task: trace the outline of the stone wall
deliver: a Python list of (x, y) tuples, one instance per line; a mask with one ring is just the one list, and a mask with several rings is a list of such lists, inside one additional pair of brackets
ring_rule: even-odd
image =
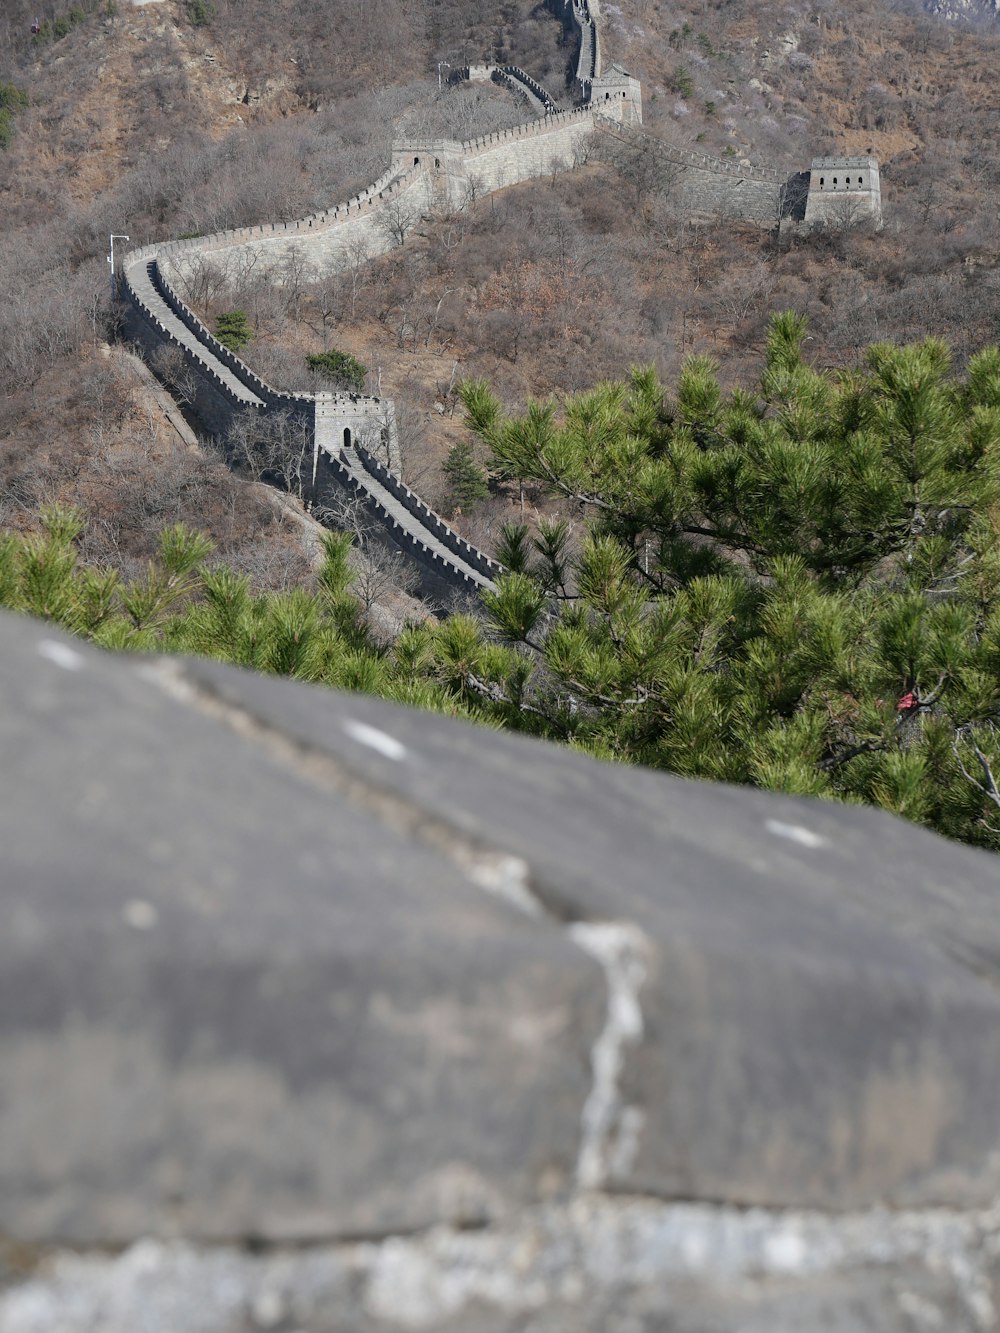
[(189, 658), (118, 657), (19, 614), (0, 618), (0, 740), (19, 759), (0, 774), (0, 1236), (0, 1333), (707, 1333), (993, 1333), (1000, 1325), (1000, 942), (996, 858), (878, 810), (671, 777), (376, 699)]
[(729, 175), (710, 167), (676, 163), (676, 175), (670, 184), (670, 197), (678, 211), (690, 219), (726, 219), (744, 221), (766, 227), (775, 226), (779, 219), (780, 187), (777, 182), (763, 180), (748, 173), (736, 171)]
[[(663, 164), (669, 198), (679, 212), (692, 219), (727, 219), (744, 221), (767, 227), (776, 226), (781, 216), (790, 178), (784, 173), (741, 159), (727, 160), (708, 156), (686, 146), (658, 138), (642, 135), (641, 143), (653, 145)], [(602, 116), (597, 116), (600, 127), (606, 135), (625, 143), (635, 143), (642, 132), (628, 125), (621, 125)]]
[(595, 131), (594, 118), (589, 107), (548, 116), (543, 120), (463, 143), (463, 166), (469, 190), (474, 194), (488, 193), (522, 181), (547, 175), (553, 171), (572, 168), (586, 159), (586, 147)]
[(315, 399), (314, 438), (317, 450), (336, 455), (344, 447), (357, 447), (364, 445), (394, 472), (401, 472), (401, 461), (394, 414), (391, 401), (363, 395), (343, 393), (316, 393)]
[[(271, 388), (215, 339), (177, 295), (155, 261), (140, 251), (138, 259), (127, 257), (122, 279), (126, 334), (142, 349), (156, 369), (158, 355), (166, 348), (177, 347), (194, 375), (189, 405), (209, 435), (223, 436), (240, 413), (292, 414), (312, 431), (313, 459), (307, 499), (323, 505), (339, 494), (358, 499), (374, 525), (378, 539), (391, 549), (402, 551), (417, 567), (421, 592), (440, 601), (449, 601), (458, 593), (474, 594), (491, 583), (499, 567), (454, 533), (391, 473), (401, 465), (392, 401), (358, 394), (286, 394)], [(363, 465), (349, 466), (347, 457), (363, 459)], [(370, 450), (386, 459), (383, 464)]]
[(424, 164), (397, 167), (395, 159), (378, 183), (355, 200), (299, 221), (232, 230), (190, 240), (154, 247), (162, 267), (175, 271), (181, 283), (199, 256), (210, 257), (223, 267), (244, 265), (250, 257), (255, 259), (258, 270), (268, 272), (272, 281), (280, 284), (292, 261), (299, 259), (306, 270), (318, 274), (333, 265), (350, 261), (358, 254), (370, 259), (393, 248), (398, 242), (390, 225), (393, 216), (416, 218), (431, 205), (433, 183)]
[(592, 81), (601, 75), (601, 56), (599, 32), (587, 0), (550, 0), (550, 7), (563, 22), (566, 27), (574, 31), (579, 45), (575, 70), (575, 80), (581, 99), (588, 100)]
[[(211, 334), (184, 303), (146, 250), (127, 256), (122, 277), (125, 334), (141, 348), (156, 369), (159, 354), (166, 348), (177, 348), (193, 373), (189, 405), (208, 434), (223, 437), (239, 413), (295, 415), (312, 432), (313, 458), (308, 499), (328, 503), (333, 491), (359, 499), (377, 529), (378, 538), (391, 549), (403, 551), (418, 566), (420, 591), (443, 602), (459, 593), (475, 593), (492, 582), (498, 567), (454, 533), (391, 474), (401, 464), (392, 402), (374, 397), (347, 393), (291, 394), (272, 389)], [(364, 450), (365, 467), (348, 468), (343, 459), (363, 442), (385, 459), (385, 464)]]
[(828, 156), (814, 159), (811, 166), (805, 212), (806, 224), (841, 228), (870, 220), (880, 229), (882, 222), (879, 163), (873, 156)]
[[(394, 145), (390, 167), (375, 185), (352, 201), (302, 220), (234, 230), (150, 248), (166, 277), (181, 288), (201, 257), (235, 270), (254, 258), (258, 271), (267, 271), (274, 282), (281, 283), (296, 259), (302, 261), (296, 268), (318, 273), (336, 264), (351, 261), (359, 252), (370, 259), (398, 245), (397, 219), (411, 226), (421, 214), (438, 207), (462, 209), (477, 195), (549, 174), (555, 166), (564, 169), (578, 165), (586, 153), (586, 145), (596, 126), (591, 108), (584, 108), (551, 114), (525, 124), (461, 143), (453, 140), (411, 141)], [(620, 101), (602, 115), (602, 127), (616, 124), (612, 117), (626, 109)]]
[(526, 97), (537, 114), (549, 114), (557, 112), (556, 104), (545, 88), (526, 72), (516, 66), (486, 66), (493, 82), (503, 84)]
[(355, 445), (355, 450), (365, 470), (380, 481), (385, 488), (445, 546), (488, 579), (495, 580), (502, 572), (502, 567), (495, 561), (489, 558), (456, 533), (388, 468), (363, 447)]
[[(385, 172), (371, 186), (347, 201), (300, 220), (267, 224), (149, 246), (126, 255), (122, 266), (128, 333), (154, 361), (162, 347), (177, 346), (197, 376), (192, 408), (210, 434), (223, 435), (237, 412), (289, 413), (307, 423), (313, 434), (313, 480), (319, 489), (335, 487), (360, 497), (385, 529), (387, 543), (405, 551), (423, 568), (423, 582), (435, 591), (480, 588), (495, 577), (496, 565), (457, 536), (393, 475), (401, 466), (393, 407), (390, 401), (361, 395), (283, 393), (267, 385), (203, 327), (181, 295), (203, 260), (235, 272), (251, 261), (275, 283), (375, 257), (399, 245), (421, 216), (438, 209), (461, 210), (478, 196), (585, 162), (595, 130), (629, 143), (640, 132), (641, 94), (637, 81), (616, 65), (602, 75), (597, 25), (586, 0), (566, 0), (560, 11), (580, 32), (579, 76), (584, 105), (558, 113), (544, 89), (515, 67), (475, 69), (476, 76), (497, 74), (525, 90), (542, 114), (529, 123), (463, 142), (444, 139), (398, 143)], [(724, 161), (660, 139), (645, 139), (663, 159), (672, 198), (679, 212), (693, 218), (730, 218), (773, 227), (784, 214), (790, 182), (782, 173), (744, 161)]]
[(177, 347), (195, 373), (195, 393), (188, 406), (209, 434), (219, 436), (224, 434), (235, 413), (247, 408), (248, 404), (227, 388), (190, 346), (170, 332), (156, 316), (127, 289), (124, 310), (123, 332), (127, 339), (139, 347), (147, 360), (155, 367), (157, 355), (170, 346)]
[[(317, 504), (344, 496), (358, 500), (371, 524), (371, 535), (388, 550), (401, 552), (415, 567), (418, 591), (444, 605), (451, 604), (457, 596), (478, 597), (484, 586), (490, 586), (492, 580), (465, 566), (465, 561), (449, 559), (449, 553), (438, 540), (426, 540), (432, 534), (416, 508), (391, 508), (379, 494), (381, 487), (368, 487), (358, 470), (349, 466), (342, 453), (336, 454), (323, 450), (317, 454), (315, 473), (315, 500)], [(499, 573), (500, 567), (479, 552), (474, 552), (480, 561)], [(463, 541), (438, 519), (457, 545)], [(429, 516), (433, 512), (423, 506)]]
[(283, 392), (268, 385), (233, 352), (216, 338), (179, 297), (159, 265), (150, 265), (150, 280), (154, 288), (192, 336), (198, 356), (199, 374), (206, 363), (204, 356), (206, 350), (234, 374), (242, 386), (249, 390), (249, 396), (237, 398), (242, 407), (256, 406), (254, 399), (259, 400), (265, 413), (290, 415), (312, 426), (314, 398), (312, 394)]

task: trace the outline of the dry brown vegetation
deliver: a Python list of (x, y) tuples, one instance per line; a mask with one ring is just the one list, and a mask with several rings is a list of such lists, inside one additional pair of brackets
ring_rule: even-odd
[[(760, 231), (690, 224), (672, 208), (668, 179), (638, 181), (609, 162), (505, 192), (453, 218), (424, 219), (397, 252), (311, 286), (279, 291), (263, 283), (205, 293), (206, 314), (240, 302), (256, 330), (248, 359), (281, 388), (308, 387), (304, 355), (333, 345), (356, 355), (400, 402), (408, 478), (432, 500), (440, 497), (439, 463), (462, 430), (453, 410), (456, 379), (487, 374), (508, 399), (580, 389), (638, 362), (654, 362), (668, 379), (691, 351), (715, 354), (731, 381), (755, 364), (767, 312), (790, 306), (810, 316), (813, 356), (820, 364), (849, 365), (869, 341), (941, 334), (963, 355), (997, 337), (1000, 171), (995, 102), (996, 32), (964, 31), (891, 7), (632, 0), (604, 7), (606, 58), (618, 58), (643, 79), (647, 126), (656, 133), (802, 170), (814, 153), (872, 148), (882, 157), (886, 231), (778, 241)], [(113, 329), (104, 256), (109, 230), (126, 231), (136, 242), (307, 213), (372, 180), (384, 166), (395, 123), (434, 124), (466, 134), (522, 115), (515, 102), (468, 91), (437, 104), (437, 65), (490, 54), (522, 64), (554, 90), (572, 55), (554, 18), (528, 5), (386, 0), (375, 24), (361, 3), (316, 4), (314, 0), (215, 0), (212, 22), (194, 27), (181, 0), (136, 7), (89, 0), (65, 37), (37, 43), (29, 32), (36, 13), (52, 23), (72, 5), (9, 0), (0, 16), (0, 74), (30, 96), (0, 161), (0, 468), (4, 522), (24, 521), (40, 500), (57, 496), (83, 505), (89, 516), (87, 554), (122, 564), (143, 557), (163, 523), (182, 517), (210, 530), (223, 550), (268, 582), (299, 576), (286, 536), (260, 493), (180, 443), (129, 361), (101, 350)]]

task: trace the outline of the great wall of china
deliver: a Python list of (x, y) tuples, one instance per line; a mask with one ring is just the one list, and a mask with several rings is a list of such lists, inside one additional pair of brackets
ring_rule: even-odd
[[(126, 335), (143, 349), (155, 368), (163, 348), (176, 347), (194, 374), (189, 406), (208, 433), (222, 438), (241, 412), (294, 418), (310, 433), (313, 464), (306, 498), (319, 506), (336, 494), (359, 501), (380, 540), (414, 561), (422, 593), (440, 599), (491, 587), (500, 567), (457, 535), (398, 479), (401, 468), (392, 401), (372, 396), (341, 393), (284, 393), (267, 385), (209, 332), (179, 294), (192, 263), (209, 256), (223, 267), (251, 259), (278, 284), (294, 259), (314, 272), (360, 253), (372, 259), (404, 239), (393, 219), (467, 207), (471, 200), (526, 180), (583, 164), (595, 131), (629, 142), (642, 132), (640, 83), (615, 64), (603, 73), (598, 27), (586, 0), (555, 0), (565, 22), (574, 28), (579, 42), (575, 78), (578, 106), (561, 112), (543, 87), (516, 66), (471, 65), (460, 77), (501, 81), (523, 93), (537, 117), (528, 123), (463, 142), (441, 139), (396, 144), (386, 173), (357, 196), (310, 217), (150, 245), (126, 254), (120, 269)], [(850, 159), (850, 176), (832, 158), (813, 164), (813, 172), (788, 175), (741, 160), (714, 159), (685, 147), (645, 136), (672, 174), (671, 193), (681, 211), (691, 217), (724, 217), (773, 227), (795, 206), (822, 222), (850, 188), (850, 199), (880, 221), (877, 164), (869, 159)]]

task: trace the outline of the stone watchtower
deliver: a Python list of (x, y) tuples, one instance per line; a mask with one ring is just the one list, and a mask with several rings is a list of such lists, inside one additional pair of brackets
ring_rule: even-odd
[(615, 62), (603, 74), (593, 79), (590, 88), (589, 100), (594, 112), (608, 116), (627, 124), (642, 124), (641, 86), (639, 81)]
[(832, 156), (812, 159), (804, 220), (807, 224), (843, 227), (871, 220), (879, 229), (882, 225), (879, 166), (877, 159), (871, 156)]

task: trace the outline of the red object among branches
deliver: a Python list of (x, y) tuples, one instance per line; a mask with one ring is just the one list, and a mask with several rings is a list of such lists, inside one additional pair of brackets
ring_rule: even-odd
[(919, 707), (921, 702), (912, 691), (904, 694), (898, 701), (896, 706), (897, 712), (907, 712)]

